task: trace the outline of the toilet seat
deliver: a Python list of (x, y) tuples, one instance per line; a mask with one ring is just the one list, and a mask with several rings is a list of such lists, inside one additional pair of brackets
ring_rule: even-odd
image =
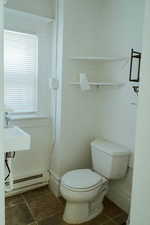
[(83, 192), (90, 191), (100, 186), (106, 182), (107, 180), (103, 177), (89, 169), (78, 169), (80, 170), (75, 170), (68, 172), (63, 176), (61, 181), (63, 186), (72, 191), (77, 192)]

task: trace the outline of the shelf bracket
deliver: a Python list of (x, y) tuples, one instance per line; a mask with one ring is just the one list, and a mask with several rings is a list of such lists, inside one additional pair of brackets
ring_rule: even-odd
[[(130, 66), (130, 70), (129, 81), (132, 82), (139, 82), (140, 80), (140, 74), (141, 58), (141, 52), (138, 52), (133, 49), (131, 49), (131, 57)], [(133, 71), (134, 70), (136, 71)], [(138, 74), (135, 74), (136, 73)]]

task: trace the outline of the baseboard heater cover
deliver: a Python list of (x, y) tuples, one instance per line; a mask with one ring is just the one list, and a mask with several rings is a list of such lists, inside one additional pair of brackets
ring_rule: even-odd
[[(32, 180), (43, 177), (43, 174), (39, 174), (37, 175), (31, 176), (22, 178), (15, 180), (14, 179), (14, 184), (21, 183), (23, 182)], [(6, 182), (7, 185), (9, 185), (9, 182)]]
[(27, 181), (32, 180), (39, 178), (42, 178), (43, 176), (43, 174), (40, 174), (32, 176), (19, 179), (15, 180), (14, 182), (15, 184)]
[[(26, 177), (24, 177), (17, 179), (14, 180), (14, 191), (13, 189), (12, 193), (23, 192), (23, 190), (28, 190), (32, 189), (31, 190), (37, 187), (42, 186), (48, 185), (49, 181), (49, 177), (48, 173), (42, 173), (34, 175), (33, 175)], [(9, 182), (7, 182), (6, 185), (9, 185)], [(10, 194), (11, 196), (11, 193)]]

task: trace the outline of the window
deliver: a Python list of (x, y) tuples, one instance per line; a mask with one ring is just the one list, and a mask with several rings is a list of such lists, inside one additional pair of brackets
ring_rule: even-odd
[(37, 111), (37, 82), (38, 76), (37, 78), (38, 66), (38, 39), (36, 35), (22, 33), (11, 31), (6, 30), (4, 34), (4, 61), (5, 83), (5, 104), (10, 108), (16, 113), (28, 113)]

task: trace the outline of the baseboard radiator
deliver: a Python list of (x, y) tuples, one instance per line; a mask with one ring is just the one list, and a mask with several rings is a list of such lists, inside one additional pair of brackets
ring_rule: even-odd
[[(45, 173), (43, 173), (31, 175), (27, 177), (22, 177), (18, 179), (15, 179), (14, 182), (14, 189), (10, 192), (6, 192), (6, 196), (8, 196), (6, 197), (18, 194), (31, 190), (36, 189), (36, 188), (48, 185), (49, 181), (49, 175), (46, 171)], [(8, 183), (5, 184), (9, 186), (9, 181)]]

